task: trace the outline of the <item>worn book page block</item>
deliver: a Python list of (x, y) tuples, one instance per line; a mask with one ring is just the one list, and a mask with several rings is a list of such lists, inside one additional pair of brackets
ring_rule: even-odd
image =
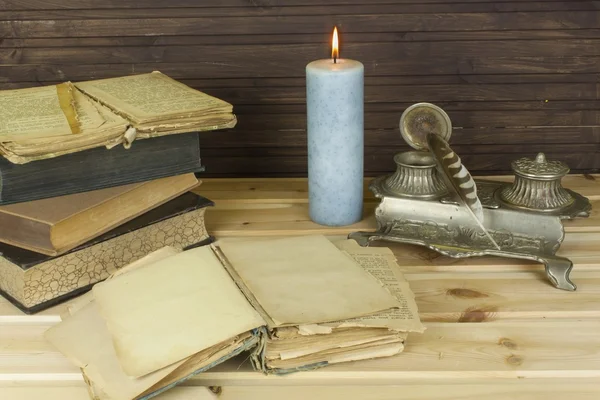
[(264, 321), (250, 305), (209, 247), (199, 247), (175, 255), (98, 284), (93, 289), (94, 296), (111, 335), (117, 356), (124, 372), (133, 377), (138, 377), (162, 368), (223, 341), (264, 325)]
[(194, 115), (199, 116), (207, 112), (215, 111), (232, 112), (231, 104), (189, 87), (182, 83), (176, 81), (157, 71), (150, 73), (76, 83), (77, 87), (88, 95), (102, 103), (110, 106), (114, 111), (135, 123), (140, 123), (151, 120), (160, 120), (166, 117), (177, 116), (187, 118)]
[[(126, 120), (113, 113), (107, 108), (92, 100), (74, 87), (69, 81), (58, 85), (10, 91), (0, 91), (0, 116), (3, 121), (0, 125), (0, 154), (12, 162), (19, 164), (46, 158), (54, 157), (103, 145), (110, 146), (120, 142), (128, 124)], [(11, 106), (4, 108), (4, 101)]]
[[(73, 302), (66, 314), (61, 316), (63, 321), (48, 330), (45, 334), (46, 339), (75, 364), (80, 367), (89, 390), (96, 400), (129, 400), (143, 397), (159, 390), (163, 390), (216, 362), (254, 344), (259, 339), (246, 332), (213, 346), (209, 349), (195, 354), (181, 361), (138, 378), (133, 379), (122, 371), (112, 343), (112, 338), (94, 300), (92, 291)], [(115, 272), (108, 280), (152, 263), (180, 253), (180, 249), (166, 246)]]
[(67, 82), (56, 85), (26, 89), (0, 91), (0, 155), (17, 165), (103, 146), (109, 149), (121, 143), (128, 148), (133, 140), (144, 139), (163, 135), (231, 128), (238, 123), (231, 104), (190, 87), (156, 71), (151, 73), (76, 83)]
[(257, 339), (247, 332), (218, 344), (171, 365), (138, 378), (132, 378), (123, 372), (120, 365), (112, 344), (112, 338), (106, 327), (106, 323), (99, 312), (96, 304), (94, 300), (82, 308), (71, 317), (49, 329), (44, 336), (52, 344), (72, 362), (80, 368), (90, 391), (94, 394), (96, 400), (130, 400), (139, 398), (159, 390), (163, 390), (205, 368), (255, 343)]
[(343, 348), (336, 348), (304, 356), (284, 360), (280, 359), (272, 360), (267, 361), (266, 365), (270, 369), (279, 369), (281, 373), (287, 370), (309, 370), (328, 365), (345, 362), (393, 356), (403, 351), (404, 347), (402, 338), (388, 338), (369, 343), (360, 344)]
[(235, 241), (221, 240), (217, 244), (229, 263), (252, 293), (263, 309), (277, 326), (326, 322), (373, 314), (401, 306), (397, 299), (375, 279), (346, 254), (337, 249), (325, 236), (304, 236), (269, 240), (251, 240)]
[(300, 335), (283, 339), (279, 338), (268, 338), (264, 356), (268, 359), (280, 359), (284, 360), (301, 357), (311, 354), (338, 348), (344, 348), (373, 342), (385, 339), (405, 339), (406, 333), (400, 333), (383, 328), (344, 328), (333, 330), (331, 334), (326, 334), (306, 336)]
[(82, 373), (105, 393), (107, 397), (122, 400), (131, 400), (166, 377), (184, 362), (180, 361), (157, 371), (153, 371), (141, 378), (132, 379), (122, 372), (105, 322), (98, 310), (96, 303), (92, 301), (71, 317), (49, 329), (45, 334), (46, 339), (72, 362), (82, 369)]

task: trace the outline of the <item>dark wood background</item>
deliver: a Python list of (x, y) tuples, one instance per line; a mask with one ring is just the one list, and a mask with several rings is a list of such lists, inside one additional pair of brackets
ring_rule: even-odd
[(234, 130), (201, 134), (203, 160), (209, 176), (293, 176), (306, 174), (305, 92), (304, 67), (311, 60), (329, 57), (332, 26), (339, 26), (342, 57), (358, 59), (365, 64), (366, 175), (372, 176), (393, 170), (392, 154), (407, 149), (399, 135), (398, 122), (402, 111), (413, 102), (426, 101), (435, 103), (447, 110), (456, 128), (450, 142), (473, 174), (509, 172), (511, 160), (544, 151), (549, 158), (564, 160), (576, 172), (597, 172), (600, 167), (600, 1), (455, 0), (162, 0), (0, 0), (0, 89), (49, 84), (66, 80), (79, 81), (159, 70), (191, 86), (233, 103), (240, 122)]

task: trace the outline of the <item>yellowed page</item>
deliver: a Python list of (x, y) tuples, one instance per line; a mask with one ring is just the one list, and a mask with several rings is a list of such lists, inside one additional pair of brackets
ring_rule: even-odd
[(381, 283), (366, 272), (355, 261), (339, 250), (325, 236), (303, 236), (269, 240), (245, 240), (241, 241), (222, 239), (217, 244), (229, 262), (262, 307), (277, 326), (336, 321), (342, 319), (372, 314), (400, 306), (399, 302)]
[(263, 319), (250, 305), (209, 247), (205, 246), (186, 251), (132, 271), (96, 285), (93, 289), (94, 296), (111, 334), (116, 353), (123, 370), (129, 376), (138, 377), (159, 369), (242, 333), (264, 325)]
[[(4, 141), (64, 135), (72, 134), (67, 116), (62, 110), (56, 85), (24, 89), (0, 91), (0, 141)], [(75, 111), (71, 108), (71, 112), (75, 115)]]
[(106, 105), (118, 113), (136, 123), (151, 120), (156, 120), (166, 116), (192, 116), (200, 112), (218, 109), (225, 111), (232, 111), (232, 106), (226, 102), (189, 87), (182, 83), (178, 82), (159, 72), (76, 83), (77, 87), (88, 95)]
[(425, 328), (419, 317), (417, 305), (414, 298), (414, 294), (410, 288), (409, 284), (405, 279), (396, 262), (396, 258), (391, 250), (385, 247), (361, 247), (353, 240), (343, 240), (335, 243), (336, 246), (346, 252), (366, 271), (382, 282), (398, 300), (401, 307), (384, 313), (327, 324), (332, 327), (356, 326), (385, 327), (399, 331), (416, 332), (423, 332)]
[(104, 145), (109, 146), (122, 142), (123, 135), (129, 123), (98, 103), (91, 100), (68, 82), (68, 88), (72, 89), (69, 93), (74, 106), (79, 131), (76, 135), (67, 129), (52, 135), (40, 135), (34, 132), (30, 135), (22, 135), (9, 141), (3, 141), (0, 137), (0, 153), (12, 162), (20, 164), (37, 160), (55, 157)]
[(22, 138), (13, 143), (9, 142), (10, 150), (16, 150), (30, 146), (34, 148), (39, 147), (47, 146), (51, 144), (64, 145), (71, 145), (92, 140), (98, 141), (98, 136), (105, 136), (107, 131), (117, 131), (121, 133), (125, 133), (125, 128), (128, 124), (128, 121), (113, 113), (107, 108), (92, 100), (80, 91), (75, 89), (73, 92), (73, 96), (76, 113), (80, 124), (82, 134), (76, 135), (68, 133), (58, 136), (35, 138), (28, 139)]
[[(170, 246), (166, 246), (151, 253), (117, 270), (106, 279), (108, 280), (112, 278), (149, 264), (166, 258), (172, 256), (181, 252), (181, 250)], [(73, 315), (94, 300), (94, 296), (92, 291), (88, 291), (88, 292), (76, 298), (70, 302), (66, 308), (65, 312), (61, 315), (61, 319), (63, 320)]]
[(183, 363), (179, 362), (157, 371), (153, 371), (142, 378), (132, 379), (122, 372), (105, 323), (98, 310), (96, 302), (92, 302), (81, 308), (77, 313), (46, 331), (45, 338), (64, 355), (82, 369), (84, 376), (93, 383), (93, 389), (98, 388), (112, 399), (117, 400), (131, 400), (167, 376)]

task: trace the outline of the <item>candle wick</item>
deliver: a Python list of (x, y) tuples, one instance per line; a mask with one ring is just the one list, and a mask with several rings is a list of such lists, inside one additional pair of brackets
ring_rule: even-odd
[(335, 65), (337, 62), (337, 57), (336, 58), (335, 55), (333, 60)]

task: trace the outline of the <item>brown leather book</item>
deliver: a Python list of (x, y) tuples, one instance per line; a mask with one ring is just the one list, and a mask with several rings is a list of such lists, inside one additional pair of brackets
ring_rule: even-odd
[(0, 207), (0, 241), (15, 246), (43, 254), (53, 256), (62, 254), (186, 192), (199, 185), (199, 182), (193, 173), (189, 173), (160, 179), (46, 199), (8, 205)]

